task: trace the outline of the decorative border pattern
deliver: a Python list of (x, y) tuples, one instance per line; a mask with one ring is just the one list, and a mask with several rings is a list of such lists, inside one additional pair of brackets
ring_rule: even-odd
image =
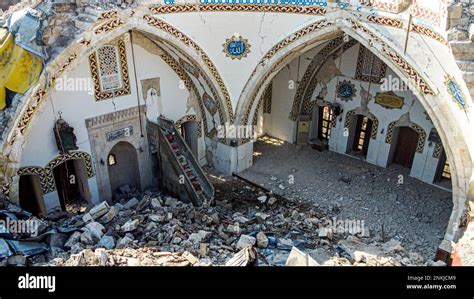
[[(218, 84), (224, 96), (224, 103), (226, 107), (230, 122), (233, 123), (234, 117), (231, 99), (227, 89), (224, 82), (219, 73), (217, 69), (211, 60), (205, 52), (193, 41), (185, 34), (174, 27), (168, 23), (158, 18), (151, 15), (144, 15), (144, 20), (150, 25), (166, 32), (179, 39), (183, 43), (187, 46), (192, 48), (197, 51), (212, 74), (214, 78)], [(223, 123), (226, 120), (222, 119)]]
[[(275, 55), (279, 50), (296, 41), (306, 35), (318, 30), (334, 25), (332, 22), (326, 21), (322, 21), (316, 22), (305, 27), (285, 38), (269, 50), (257, 65), (253, 72), (251, 76), (253, 76), (257, 71), (258, 66), (263, 64), (267, 60)], [(249, 121), (251, 111), (256, 99), (259, 90), (255, 90), (251, 96), (246, 108), (245, 109), (245, 113), (241, 122), (246, 125)], [(276, 70), (285, 61), (282, 59), (272, 67), (265, 75), (262, 79), (262, 83)], [(243, 143), (250, 141), (250, 139), (243, 139)], [(245, 84), (247, 85), (249, 81)], [(290, 53), (287, 53), (288, 56)]]
[(440, 23), (440, 17), (438, 13), (429, 9), (422, 7), (415, 3), (412, 7), (411, 9), (411, 13), (415, 16), (426, 20), (432, 21), (435, 25), (439, 25)]
[[(423, 153), (424, 147), (425, 146), (426, 134), (425, 130), (420, 126), (419, 125), (414, 123), (410, 123), (410, 127), (414, 130), (419, 134), (419, 136), (417, 144), (416, 152), (421, 153)], [(385, 140), (385, 143), (390, 144), (392, 143), (394, 129), (398, 126), (399, 122), (400, 121), (393, 121), (388, 125), (387, 132)]]
[(263, 100), (264, 107), (263, 109), (263, 113), (271, 114), (272, 100), (272, 83), (270, 83), (265, 90), (262, 96)]
[(119, 56), (119, 60), (121, 73), (122, 83), (123, 87), (121, 88), (106, 92), (102, 92), (99, 71), (99, 67), (97, 55), (95, 51), (89, 55), (89, 62), (91, 77), (94, 84), (94, 89), (95, 99), (98, 101), (104, 100), (117, 97), (131, 94), (131, 91), (129, 75), (127, 59), (126, 48), (125, 42), (121, 39), (119, 39), (118, 44)]
[(88, 178), (94, 177), (94, 173), (91, 155), (85, 152), (76, 151), (70, 152), (66, 154), (58, 156), (52, 160), (45, 166), (44, 171), (46, 180), (44, 184), (43, 194), (49, 193), (55, 191), (56, 189), (53, 172), (54, 168), (67, 161), (68, 160), (83, 160), (86, 170)]
[[(199, 91), (198, 90), (190, 77), (183, 67), (169, 54), (164, 50), (160, 56), (164, 62), (168, 64), (178, 76), (185, 84), (187, 90), (191, 93), (191, 90), (196, 95), (201, 116), (204, 120), (205, 112)], [(204, 126), (204, 130), (207, 135), (208, 133), (208, 127), (207, 122), (203, 120)], [(220, 114), (221, 120), (223, 115)], [(219, 114), (221, 111), (219, 108)]]
[(175, 123), (176, 129), (177, 127), (178, 132), (182, 133), (181, 130), (181, 128), (182, 124), (188, 121), (194, 121), (197, 123), (198, 133), (198, 137), (202, 137), (202, 130), (201, 121), (198, 121), (196, 115), (185, 115), (177, 120)]
[(382, 45), (382, 52), (389, 58), (398, 65), (398, 67), (406, 73), (411, 79), (415, 81), (419, 89), (423, 94), (428, 95), (434, 95), (435, 93), (428, 84), (416, 70), (407, 62), (399, 55), (393, 50), (387, 50), (392, 48), (383, 41), (376, 35), (363, 26), (358, 22), (352, 19), (348, 19), (349, 22), (351, 22), (352, 28), (357, 31), (359, 30), (363, 32)]
[(437, 158), (439, 159), (443, 150), (442, 142), (440, 141), (436, 143), (432, 156), (432, 157)]
[[(290, 115), (290, 119), (294, 121), (297, 119), (298, 115), (302, 115), (312, 117), (312, 110), (313, 106), (310, 101), (313, 93), (316, 88), (318, 82), (313, 79), (319, 71), (319, 69), (329, 56), (332, 56), (332, 59), (336, 59), (346, 51), (358, 43), (355, 39), (351, 38), (349, 42), (343, 43), (344, 39), (343, 37), (339, 37), (332, 40), (320, 51), (316, 54), (310, 64), (307, 68), (295, 95)], [(342, 49), (339, 45), (343, 44)]]
[(114, 10), (111, 11), (103, 12), (99, 17), (97, 20), (100, 21), (109, 19), (114, 18), (119, 18), (118, 11)]
[(109, 32), (125, 24), (125, 23), (122, 19), (118, 18), (114, 18), (109, 20), (108, 20), (98, 25), (94, 30), (94, 32), (96, 35)]
[(425, 26), (424, 26), (417, 24), (412, 24), (411, 29), (411, 31), (421, 34), (422, 34), (438, 41), (444, 44), (447, 44), (447, 40), (440, 34)]
[(151, 12), (158, 14), (183, 13), (190, 12), (213, 12), (217, 11), (222, 12), (255, 12), (278, 13), (291, 13), (298, 14), (321, 15), (326, 15), (326, 9), (321, 7), (309, 6), (278, 5), (264, 4), (208, 4), (204, 5), (196, 4), (175, 4), (173, 5), (168, 5), (150, 6), (149, 8)]
[(39, 177), (40, 181), (41, 188), (43, 192), (48, 189), (47, 188), (47, 183), (46, 175), (44, 169), (45, 168), (34, 166), (30, 167), (22, 167), (17, 171), (17, 175), (19, 176), (26, 175), (35, 175)]
[(368, 17), (367, 15), (367, 20), (372, 23), (399, 28), (401, 28), (403, 24), (403, 22), (402, 21), (397, 19), (379, 16), (369, 15)]
[[(356, 75), (356, 79), (367, 82), (378, 83), (382, 80), (381, 79), (385, 77), (387, 69), (387, 65), (378, 57), (368, 49), (362, 45), (361, 45), (359, 50), (358, 59), (357, 57)], [(364, 61), (364, 56), (365, 58), (368, 51), (374, 58), (373, 63), (375, 64), (377, 60), (381, 60), (378, 62), (382, 64), (380, 73), (375, 76), (371, 75), (367, 75), (363, 74), (363, 70), (364, 64), (367, 61)]]
[(355, 108), (354, 110), (348, 111), (346, 115), (345, 123), (344, 124), (344, 128), (346, 128), (350, 129), (351, 124), (352, 120), (352, 117), (356, 115), (362, 115), (372, 120), (373, 124), (372, 123), (371, 135), (371, 139), (376, 139), (377, 137), (378, 132), (379, 122), (378, 118), (376, 116), (369, 112), (365, 114), (360, 113), (356, 113), (356, 112)]
[(37, 111), (41, 103), (45, 98), (46, 93), (45, 91), (40, 89), (39, 91), (34, 94), (32, 103), (31, 104), (23, 113), (21, 116), (19, 121), (17, 125), (16, 124), (17, 131), (14, 131), (12, 137), (9, 141), (9, 144), (12, 145), (17, 137), (17, 133), (19, 132), (23, 135), (28, 127), (34, 115)]

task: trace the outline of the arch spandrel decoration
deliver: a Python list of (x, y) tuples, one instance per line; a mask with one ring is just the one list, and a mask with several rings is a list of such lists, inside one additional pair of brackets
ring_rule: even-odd
[(45, 184), (45, 188), (43, 191), (44, 194), (52, 192), (56, 190), (56, 188), (54, 180), (53, 169), (68, 160), (82, 160), (85, 166), (88, 178), (94, 177), (94, 173), (91, 155), (85, 152), (77, 151), (73, 151), (66, 154), (57, 156), (47, 164), (44, 168)]
[[(426, 139), (427, 137), (425, 130), (420, 126), (419, 125), (414, 123), (410, 123), (410, 127), (414, 130), (419, 134), (416, 151), (418, 153), (423, 153), (424, 148)], [(390, 144), (392, 143), (393, 137), (394, 129), (400, 125), (399, 121), (394, 121), (389, 124), (387, 130), (386, 138), (385, 139), (385, 143)]]
[(371, 138), (372, 139), (376, 140), (378, 132), (379, 122), (378, 118), (376, 116), (369, 112), (357, 112), (357, 109), (353, 109), (355, 110), (351, 110), (346, 113), (346, 117), (344, 125), (344, 128), (350, 128), (352, 121), (352, 117), (355, 115), (362, 115), (367, 117), (372, 120), (373, 124), (372, 123)]

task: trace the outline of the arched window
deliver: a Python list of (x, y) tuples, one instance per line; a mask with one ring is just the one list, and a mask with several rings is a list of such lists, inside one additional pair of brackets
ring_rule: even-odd
[(117, 47), (112, 45), (105, 45), (98, 49), (97, 52), (99, 64), (99, 71), (101, 86), (103, 92), (111, 91), (117, 89), (122, 88), (122, 82), (120, 68), (119, 64), (118, 51)]

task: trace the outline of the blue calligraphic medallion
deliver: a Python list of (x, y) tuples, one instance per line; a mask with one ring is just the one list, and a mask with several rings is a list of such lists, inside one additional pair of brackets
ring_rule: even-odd
[(446, 82), (447, 87), (449, 92), (455, 101), (462, 107), (464, 107), (466, 103), (465, 97), (461, 89), (456, 80), (452, 77), (448, 76)]
[(337, 96), (343, 100), (346, 101), (352, 100), (355, 95), (356, 91), (354, 83), (353, 85), (350, 81), (343, 80), (345, 81), (339, 83), (336, 88)]
[(224, 53), (226, 53), (226, 56), (230, 57), (233, 59), (242, 59), (242, 58), (247, 56), (248, 53), (250, 53), (250, 46), (247, 39), (243, 39), (240, 35), (235, 35), (231, 38), (225, 40), (227, 41), (223, 44), (224, 49)]

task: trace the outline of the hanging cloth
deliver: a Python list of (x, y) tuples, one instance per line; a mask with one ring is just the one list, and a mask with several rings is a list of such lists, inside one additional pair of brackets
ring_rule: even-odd
[(14, 36), (5, 29), (0, 29), (0, 111), (6, 108), (6, 93), (5, 88), (17, 93), (23, 94), (37, 82), (42, 70), (42, 63), (41, 59), (18, 46), (14, 42)]

